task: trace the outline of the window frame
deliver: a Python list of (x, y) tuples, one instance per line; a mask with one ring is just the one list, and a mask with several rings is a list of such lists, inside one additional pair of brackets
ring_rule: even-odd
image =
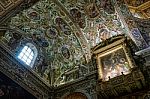
[[(27, 65), (32, 68), (33, 67), (38, 54), (37, 48), (35, 47), (36, 46), (31, 43), (26, 43), (19, 52), (17, 56), (18, 59), (26, 65)], [(30, 48), (31, 50), (32, 51), (28, 54), (32, 54), (30, 53), (33, 52), (33, 58), (32, 58), (30, 63), (28, 65), (27, 60), (25, 61), (21, 59), (23, 58), (19, 58), (20, 53), (23, 53), (24, 54), (23, 57), (24, 55), (27, 56), (28, 59), (30, 55), (28, 56), (23, 52), (22, 52), (25, 46), (29, 47), (26, 49)], [(26, 52), (26, 51), (25, 50), (25, 52)]]

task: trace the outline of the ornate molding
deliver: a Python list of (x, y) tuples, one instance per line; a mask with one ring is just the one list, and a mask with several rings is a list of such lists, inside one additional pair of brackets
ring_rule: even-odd
[(47, 99), (49, 98), (49, 94), (51, 90), (52, 91), (51, 87), (45, 83), (31, 70), (26, 66), (18, 62), (14, 55), (5, 47), (6, 46), (1, 43), (3, 42), (0, 42), (0, 71), (9, 77), (21, 86), (32, 94), (37, 98), (41, 99), (45, 98), (43, 99)]
[[(99, 77), (99, 82), (97, 85), (97, 92), (102, 99), (107, 99), (109, 98), (121, 96), (125, 94), (132, 93), (135, 91), (137, 91), (145, 88), (146, 84), (145, 79), (141, 71), (138, 66), (140, 64), (136, 65), (135, 62), (135, 61), (132, 55), (133, 54), (130, 49), (128, 45), (132, 46), (133, 45), (128, 43), (132, 43), (130, 41), (130, 39), (122, 35), (121, 37), (121, 35), (109, 39), (104, 42), (103, 42), (98, 45), (93, 49), (93, 53), (97, 58), (97, 65)], [(124, 59), (124, 63), (122, 60), (120, 59)]]
[(97, 99), (96, 96), (97, 96), (96, 91), (96, 81), (97, 83), (96, 78), (97, 78), (96, 75), (98, 73), (94, 72), (90, 74), (85, 77), (79, 79), (75, 81), (73, 81), (63, 85), (61, 85), (55, 88), (55, 99), (60, 99), (64, 96), (68, 94), (76, 92), (80, 92), (86, 95), (87, 95), (88, 99)]
[(2, 25), (3, 24), (7, 24), (5, 23), (6, 21), (7, 20), (21, 11), (30, 7), (38, 1), (40, 0), (3, 0), (5, 1), (1, 1), (0, 4), (0, 24)]
[(145, 80), (143, 75), (139, 69), (135, 69), (137, 70), (133, 70), (132, 73), (125, 75), (123, 75), (113, 78), (106, 82), (99, 82), (99, 84), (97, 86), (97, 91), (100, 97), (104, 98), (108, 98), (112, 97), (121, 96), (127, 94), (132, 93), (136, 90), (137, 91), (143, 88), (145, 88), (143, 87), (147, 84), (145, 84)]

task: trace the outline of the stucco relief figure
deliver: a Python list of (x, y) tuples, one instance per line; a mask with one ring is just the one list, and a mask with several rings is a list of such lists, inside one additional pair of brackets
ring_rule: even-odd
[(98, 16), (99, 14), (99, 12), (96, 5), (95, 4), (91, 4), (87, 6), (86, 11), (88, 15), (90, 18), (94, 18)]
[(59, 17), (55, 19), (55, 21), (61, 31), (66, 35), (70, 35), (71, 34), (71, 30), (67, 23), (61, 18), (59, 18)]
[(71, 9), (70, 12), (71, 15), (74, 20), (79, 26), (80, 28), (84, 28), (85, 26), (85, 20), (83, 19), (84, 17), (80, 11), (78, 9), (74, 8), (75, 9)]

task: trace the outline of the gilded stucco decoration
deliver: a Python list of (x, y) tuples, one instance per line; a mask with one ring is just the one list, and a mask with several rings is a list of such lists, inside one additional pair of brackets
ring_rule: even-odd
[(71, 21), (69, 20), (68, 20), (67, 16), (61, 16), (60, 12), (59, 11), (60, 8), (55, 4), (49, 1), (44, 0), (46, 1), (41, 1), (39, 2), (31, 8), (23, 12), (12, 18), (10, 27), (11, 26), (13, 28), (17, 28), (24, 32), (25, 34), (30, 36), (28, 37), (34, 39), (35, 37), (42, 38), (41, 40), (45, 40), (48, 41), (49, 46), (43, 49), (45, 49), (47, 53), (47, 58), (49, 66), (45, 68), (48, 68), (43, 70), (42, 70), (41, 66), (34, 69), (39, 69), (34, 71), (40, 72), (39, 71), (40, 67), (42, 72), (44, 72), (44, 75), (41, 76), (48, 82), (51, 80), (48, 77), (48, 76), (53, 74), (49, 74), (50, 70), (48, 69), (52, 68), (54, 73), (54, 80), (53, 84), (55, 81), (60, 82), (57, 80), (62, 80), (62, 74), (68, 70), (74, 69), (73, 68), (77, 65), (75, 64), (80, 64), (78, 60), (85, 61), (81, 48), (80, 44), (74, 34), (73, 31), (70, 26)]
[(133, 15), (135, 17), (143, 19), (147, 19), (150, 18), (150, 1), (148, 0), (125, 0), (125, 3), (128, 5), (129, 9)]
[[(111, 6), (115, 3), (113, 1), (93, 0), (95, 1), (85, 0), (41, 0), (33, 6), (27, 10), (21, 12), (11, 19), (10, 27), (19, 29), (23, 35), (27, 35), (29, 38), (33, 39), (36, 37), (41, 38), (46, 42), (47, 42), (44, 48), (42, 47), (45, 51), (46, 58), (48, 65), (45, 70), (41, 70), (43, 73), (42, 77), (48, 82), (52, 84), (60, 84), (66, 82), (66, 76), (69, 71), (75, 73), (71, 70), (79, 71), (81, 67), (86, 67), (84, 74), (89, 73), (88, 72), (90, 67), (84, 66), (86, 62), (89, 62), (91, 55), (91, 48), (97, 45), (101, 42), (104, 41), (113, 36), (126, 33), (126, 30), (122, 22), (118, 12), (114, 6)], [(37, 68), (35, 68), (35, 71), (39, 71)], [(74, 78), (80, 77), (79, 75)], [(69, 79), (72, 80), (75, 78)]]
[[(143, 31), (140, 31), (137, 24), (138, 24), (137, 20), (140, 20), (135, 18), (135, 16), (134, 18), (131, 12), (129, 10), (128, 6), (124, 3), (123, 2), (125, 1), (121, 0), (123, 1), (117, 1), (118, 5), (117, 5), (119, 9), (122, 14), (123, 15), (121, 15), (124, 20), (124, 24), (126, 25), (126, 29), (128, 32), (128, 34), (138, 47), (139, 49), (143, 49), (149, 46), (148, 42), (145, 41), (146, 38), (143, 36)], [(139, 21), (142, 25), (142, 19), (141, 22)], [(145, 2), (148, 3), (150, 2)]]
[[(82, 32), (82, 33), (86, 39), (86, 40), (88, 43), (89, 44), (85, 46), (90, 46), (90, 48), (96, 45), (102, 41), (107, 39), (111, 37), (116, 35), (125, 33), (126, 32), (124, 27), (119, 16), (117, 11), (116, 11), (114, 6), (113, 5), (114, 2), (107, 0), (96, 0), (92, 1), (88, 0), (78, 1), (80, 0), (74, 0), (74, 3), (69, 2), (71, 1), (63, 0), (59, 0), (65, 8), (69, 11), (70, 11), (71, 18), (73, 18), (73, 21), (77, 23), (80, 28), (80, 29)], [(77, 36), (82, 39), (83, 39), (81, 33), (80, 34), (79, 32)], [(107, 33), (104, 33), (105, 32)], [(105, 34), (107, 35), (104, 35)]]

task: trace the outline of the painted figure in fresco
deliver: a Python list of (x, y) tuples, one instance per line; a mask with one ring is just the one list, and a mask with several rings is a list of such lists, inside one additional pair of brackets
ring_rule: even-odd
[(11, 36), (9, 43), (8, 41), (8, 46), (10, 46), (12, 50), (16, 49), (16, 48), (19, 44), (20, 41), (22, 37), (22, 35), (18, 33), (12, 33), (12, 38)]
[(117, 69), (119, 76), (121, 73), (122, 72), (127, 72), (128, 69), (126, 68), (129, 66), (126, 66), (128, 63), (126, 59), (126, 57), (122, 49), (120, 50), (119, 50), (113, 53), (111, 57), (112, 63), (112, 69)]
[(75, 9), (71, 9), (70, 12), (71, 15), (76, 23), (78, 23), (78, 24), (80, 28), (84, 28), (85, 26), (85, 21), (82, 17), (84, 16), (82, 14), (78, 9), (74, 8)]
[(87, 12), (90, 18), (94, 18), (98, 16), (99, 14), (99, 12), (95, 4), (89, 4), (91, 5), (87, 6)]
[(128, 72), (128, 66), (127, 68), (128, 65), (127, 60), (126, 62), (125, 58), (120, 58), (122, 59), (118, 59), (120, 60), (116, 63), (112, 63), (116, 65), (111, 68), (113, 72), (115, 70), (116, 75), (114, 75), (112, 74), (113, 77), (121, 75), (122, 73), (127, 74)]
[(114, 52), (110, 54), (103, 57), (102, 63), (104, 67), (103, 77), (105, 77), (102, 79), (107, 80), (110, 78), (112, 78), (118, 76), (123, 74), (121, 73), (126, 74), (129, 72), (129, 67), (124, 51), (123, 53), (123, 49), (121, 49), (119, 50)]
[(27, 13), (27, 14), (29, 18), (35, 20), (39, 20), (40, 19), (40, 15), (37, 13), (39, 12), (33, 11), (32, 10)]
[(90, 30), (87, 34), (87, 38), (91, 45), (91, 46), (95, 46), (96, 42), (96, 37), (95, 32)]
[(41, 58), (37, 67), (36, 67), (39, 74), (40, 72), (41, 76), (44, 76), (44, 73), (46, 69), (48, 66), (47, 62), (45, 58), (41, 57)]
[(131, 34), (135, 41), (137, 46), (142, 49), (148, 47), (148, 45), (142, 36), (139, 30), (137, 29), (139, 28), (134, 28), (131, 30)]
[(55, 21), (59, 28), (64, 34), (69, 35), (71, 34), (71, 29), (70, 28), (67, 24), (63, 19), (58, 17), (58, 18), (55, 19)]
[(115, 13), (115, 9), (113, 5), (111, 0), (101, 0), (101, 6), (104, 10), (105, 11), (109, 14), (114, 14)]
[(63, 56), (67, 59), (71, 58), (70, 57), (70, 53), (68, 48), (63, 46), (61, 50)]
[(99, 36), (101, 40), (101, 41), (105, 41), (107, 39), (111, 37), (111, 36), (110, 32), (106, 29), (101, 29), (99, 32)]
[(102, 24), (98, 24), (97, 27), (97, 31), (99, 31), (104, 28), (106, 28), (106, 26)]
[(49, 46), (49, 43), (48, 42), (44, 37), (38, 36), (35, 34), (33, 34), (32, 37), (33, 42), (37, 44), (38, 46), (47, 47)]
[(50, 38), (55, 38), (57, 35), (57, 31), (55, 27), (53, 26), (51, 26), (47, 31), (47, 33), (46, 33), (49, 39)]

